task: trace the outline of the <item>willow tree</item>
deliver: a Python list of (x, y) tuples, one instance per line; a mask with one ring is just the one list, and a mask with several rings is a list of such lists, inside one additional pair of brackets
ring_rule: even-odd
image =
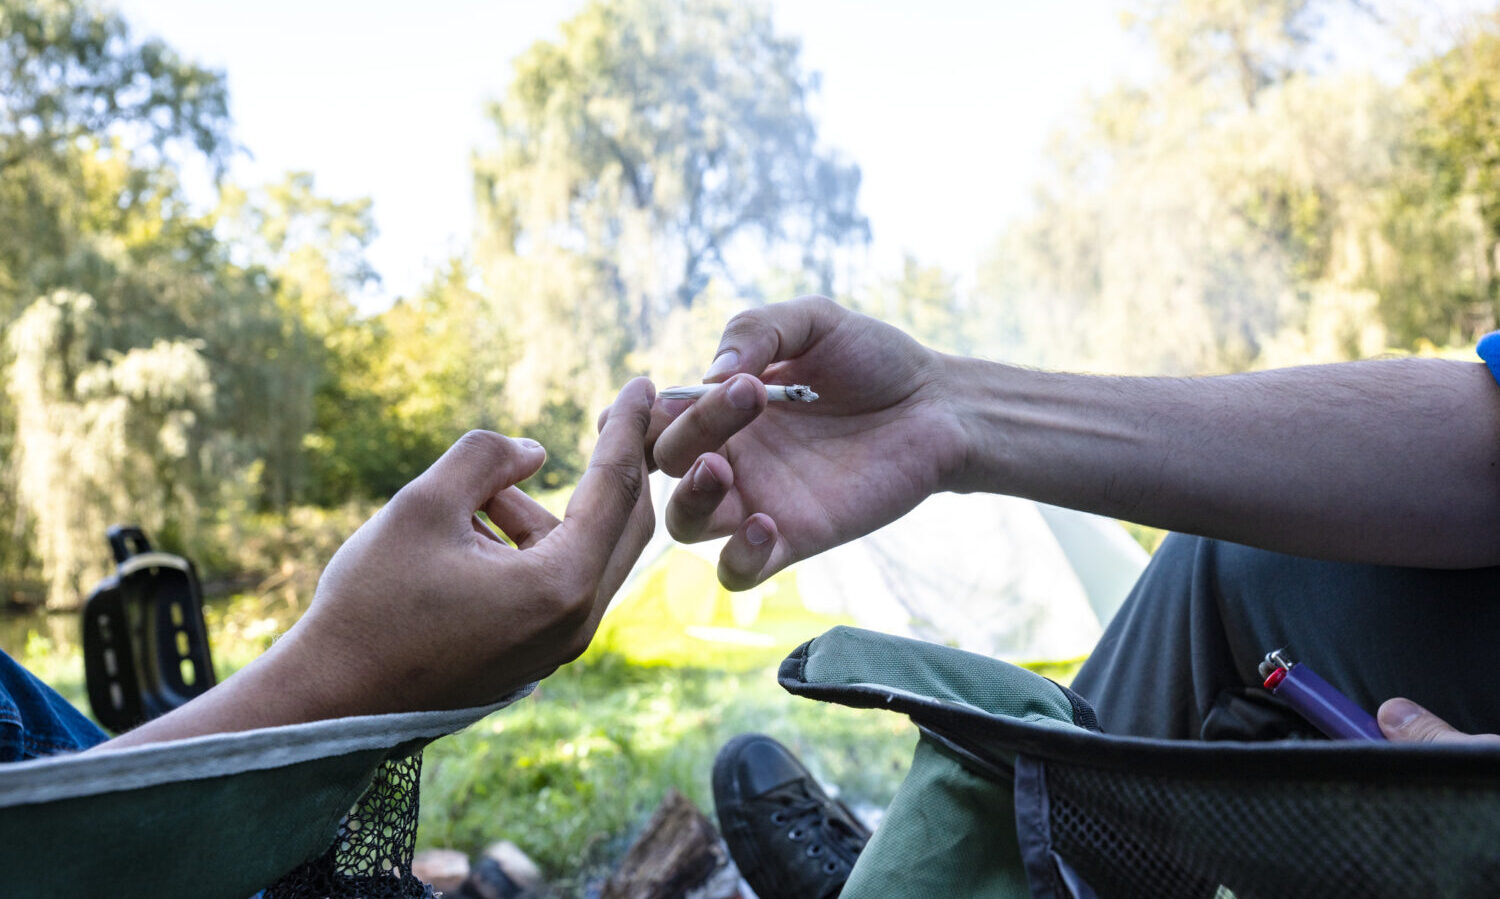
[(7, 336), (12, 359), (7, 371), (6, 390), (16, 412), (18, 493), (44, 569), (49, 607), (76, 605), (93, 580), (106, 571), (102, 539), (106, 526), (121, 521), (139, 522), (155, 534), (176, 536), (196, 518), (195, 493), (201, 471), (202, 417), (213, 405), (213, 387), (201, 346), (192, 341), (163, 339), (121, 352), (107, 349), (108, 323), (98, 316), (96, 303), (87, 295), (59, 292), (34, 302), (17, 320)]
[(481, 233), (475, 256), (490, 293), (500, 304), (519, 355), (506, 380), (514, 421), (550, 439), (555, 453), (592, 425), (594, 412), (618, 384), (632, 354), (654, 351), (668, 317), (694, 307), (716, 281), (729, 293), (753, 294), (756, 280), (768, 270), (794, 268), (812, 273), (812, 288), (831, 289), (840, 250), (868, 239), (868, 225), (856, 208), (859, 169), (821, 146), (809, 105), (818, 80), (801, 66), (799, 42), (777, 33), (765, 8), (729, 0), (598, 0), (562, 26), (561, 40), (538, 42), (516, 60), (510, 87), (490, 111), (496, 141), (475, 162)]

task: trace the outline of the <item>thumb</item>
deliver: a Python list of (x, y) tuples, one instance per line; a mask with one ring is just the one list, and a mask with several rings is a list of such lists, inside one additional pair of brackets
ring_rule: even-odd
[(512, 439), (490, 431), (474, 430), (465, 434), (422, 474), (401, 492), (410, 493), (440, 515), (459, 510), (465, 518), (503, 490), (535, 474), (545, 460), (546, 454), (540, 443), (527, 439)]
[(1412, 701), (1404, 698), (1393, 698), (1380, 705), (1377, 716), (1381, 729), (1390, 740), (1404, 742), (1439, 743), (1463, 742), (1480, 740), (1491, 735), (1476, 736), (1460, 732), (1438, 716)]

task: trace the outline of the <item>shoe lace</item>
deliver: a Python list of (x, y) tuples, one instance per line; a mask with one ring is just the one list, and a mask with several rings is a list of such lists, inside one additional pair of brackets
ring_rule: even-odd
[[(809, 795), (799, 784), (790, 789), (767, 795), (774, 807), (770, 814), (771, 824), (784, 828), (788, 839), (795, 843), (806, 843), (805, 853), (812, 858), (825, 857), (824, 869), (827, 874), (836, 873), (841, 862), (851, 864), (863, 847), (868, 836), (861, 833), (843, 817), (844, 813), (829, 800)], [(833, 847), (842, 850), (830, 856), (828, 849)]]

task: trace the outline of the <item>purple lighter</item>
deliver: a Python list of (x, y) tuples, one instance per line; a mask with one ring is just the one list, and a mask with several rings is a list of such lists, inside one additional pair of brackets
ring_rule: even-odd
[(1385, 741), (1384, 736), (1376, 720), (1304, 664), (1297, 663), (1286, 657), (1283, 650), (1278, 649), (1267, 654), (1258, 669), (1266, 688), (1282, 699), (1319, 730), (1332, 739), (1345, 739)]

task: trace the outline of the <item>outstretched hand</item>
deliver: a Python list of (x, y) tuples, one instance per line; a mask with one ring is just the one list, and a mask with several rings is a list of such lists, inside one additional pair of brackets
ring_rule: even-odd
[[(652, 385), (643, 378), (628, 383), (604, 417), (596, 450), (560, 521), (514, 486), (538, 471), (546, 456), (540, 444), (482, 431), (469, 432), (348, 539), (323, 571), (311, 609), (259, 659), (193, 701), (97, 748), (106, 750), (193, 736), (356, 715), (468, 707), (492, 703), (577, 657), (588, 645), (609, 602), (650, 537), (654, 522), (646, 482), (645, 441), (651, 418)], [(476, 516), (481, 510), (510, 543)]]
[[(592, 460), (572, 496), (563, 519), (557, 519), (514, 485), (538, 471), (546, 455), (539, 444), (479, 430), (466, 435), (428, 470), (404, 488), (339, 549), (322, 576), (313, 605), (296, 628), (370, 681), (358, 690), (384, 711), (465, 706), (490, 702), (572, 660), (586, 648), (610, 600), (649, 538), (653, 524), (642, 446), (650, 417), (651, 384), (640, 378), (625, 387), (606, 416)], [(507, 544), (475, 516), (481, 510), (514, 545)]]
[[(822, 297), (806, 297), (744, 313), (730, 320), (704, 381), (723, 384), (695, 402), (658, 400), (651, 430), (654, 460), (666, 473), (682, 478), (667, 506), (666, 523), (673, 538), (690, 543), (732, 534), (721, 554), (718, 578), (731, 590), (752, 587), (794, 562), (866, 534), (901, 516), (943, 486), (943, 478), (963, 461), (960, 427), (947, 399), (947, 359), (892, 327), (849, 311)], [(809, 384), (821, 397), (813, 403), (767, 403), (764, 383)]]

